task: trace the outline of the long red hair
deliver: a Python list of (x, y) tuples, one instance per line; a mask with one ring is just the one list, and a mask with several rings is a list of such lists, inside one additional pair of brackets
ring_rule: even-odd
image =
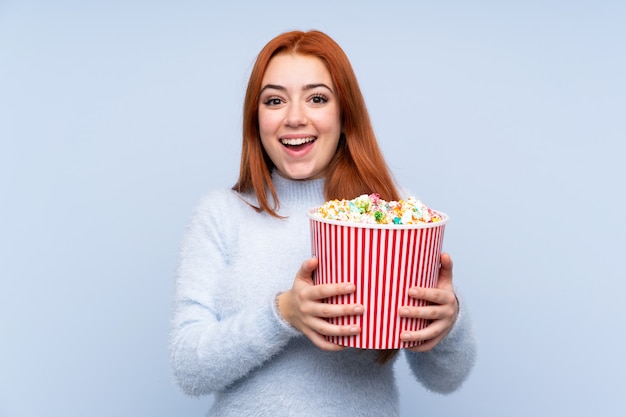
[(262, 80), (270, 60), (279, 53), (290, 53), (315, 56), (322, 60), (330, 72), (340, 107), (343, 130), (336, 153), (330, 162), (325, 175), (324, 192), (326, 200), (335, 199), (350, 199), (362, 194), (378, 193), (385, 200), (399, 200), (399, 194), (377, 142), (365, 103), (352, 67), (346, 55), (339, 45), (327, 35), (319, 31), (293, 31), (279, 35), (266, 44), (259, 54), (250, 75), (244, 102), (243, 115), (243, 139), (239, 179), (232, 189), (241, 192), (255, 192), (259, 204), (258, 211), (265, 211), (278, 218), (279, 200), (271, 179), (271, 173), (274, 165), (262, 146), (259, 131), (258, 108)]

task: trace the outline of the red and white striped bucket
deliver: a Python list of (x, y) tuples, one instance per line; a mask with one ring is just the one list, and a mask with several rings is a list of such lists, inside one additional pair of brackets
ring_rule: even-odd
[(416, 346), (418, 342), (401, 342), (400, 333), (405, 330), (415, 331), (424, 328), (429, 320), (402, 318), (398, 316), (399, 307), (425, 305), (424, 301), (408, 297), (408, 290), (413, 286), (436, 287), (444, 232), (448, 217), (444, 212), (440, 222), (408, 225), (370, 224), (349, 223), (315, 217), (315, 208), (308, 211), (310, 222), (312, 251), (320, 263), (314, 274), (315, 284), (350, 282), (356, 286), (355, 292), (349, 295), (331, 297), (324, 301), (332, 304), (361, 303), (365, 310), (362, 316), (347, 316), (328, 319), (331, 323), (341, 325), (359, 325), (362, 333), (351, 336), (328, 336), (328, 340), (343, 346), (367, 349), (395, 349)]

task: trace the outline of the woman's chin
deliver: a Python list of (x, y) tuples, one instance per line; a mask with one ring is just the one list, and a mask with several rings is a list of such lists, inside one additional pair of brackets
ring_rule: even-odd
[(277, 170), (277, 173), (281, 176), (288, 179), (293, 180), (299, 181), (304, 180), (311, 180), (316, 179), (323, 178), (323, 172), (317, 172), (313, 170), (294, 169), (290, 170)]

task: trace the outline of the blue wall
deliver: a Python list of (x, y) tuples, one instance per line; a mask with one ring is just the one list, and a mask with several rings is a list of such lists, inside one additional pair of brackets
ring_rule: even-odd
[(626, 409), (622, 378), (626, 371), (623, 358), (626, 284), (622, 262), (626, 241), (625, 151), (626, 65), (624, 50), (626, 7), (620, 1), (418, 2), (321, 1), (299, 5), (294, 2), (226, 2), (218, 6), (198, 1), (0, 1), (0, 416), (202, 416), (212, 398), (190, 399), (179, 392), (172, 379), (167, 356), (168, 321), (178, 245), (194, 204), (207, 189), (233, 185), (239, 164), (241, 105), (248, 74), (257, 51), (272, 37), (285, 30), (319, 28), (343, 45), (358, 75), (381, 145), (399, 181), (427, 204), (451, 214), (445, 246), (455, 260), (455, 283), (473, 317), (481, 349), (476, 369), (459, 392), (444, 397), (427, 392), (410, 377), (403, 363), (397, 363), (403, 416), (433, 415), (520, 416), (534, 415), (623, 416)]

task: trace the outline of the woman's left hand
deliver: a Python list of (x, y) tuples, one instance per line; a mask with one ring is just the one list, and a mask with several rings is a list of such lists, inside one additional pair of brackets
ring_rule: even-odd
[(459, 308), (457, 299), (454, 292), (452, 282), (453, 274), (452, 270), (453, 266), (451, 258), (446, 252), (440, 256), (441, 264), (436, 288), (430, 288), (412, 287), (409, 291), (409, 297), (429, 301), (432, 305), (420, 306), (405, 306), (400, 308), (399, 313), (400, 317), (428, 319), (432, 321), (428, 326), (418, 331), (404, 331), (401, 335), (401, 340), (406, 342), (417, 341), (423, 341), (420, 345), (410, 348), (412, 352), (423, 352), (431, 350), (447, 335), (452, 328), (456, 320)]

